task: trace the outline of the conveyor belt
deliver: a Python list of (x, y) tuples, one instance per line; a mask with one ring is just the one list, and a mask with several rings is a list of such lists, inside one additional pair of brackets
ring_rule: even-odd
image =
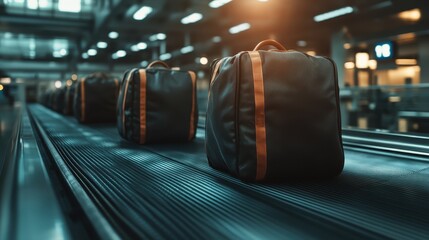
[(114, 125), (88, 126), (78, 124), (74, 119), (61, 116), (38, 105), (30, 106), (30, 111), (42, 127), (63, 159), (76, 175), (119, 233), (124, 236), (146, 238), (176, 238), (180, 239), (205, 238), (217, 239), (221, 238), (240, 239), (262, 238), (267, 239), (292, 238), (382, 238), (386, 237), (424, 239), (429, 235), (429, 177), (429, 163), (353, 151), (346, 151), (346, 163), (344, 173), (337, 179), (321, 182), (262, 184), (247, 184), (208, 167), (204, 153), (203, 130), (199, 128), (195, 143), (141, 146), (121, 140)]

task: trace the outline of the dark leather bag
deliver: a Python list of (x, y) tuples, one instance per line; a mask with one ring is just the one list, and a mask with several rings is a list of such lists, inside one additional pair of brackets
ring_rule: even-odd
[[(181, 71), (169, 69), (168, 65), (160, 61), (156, 61), (149, 64), (148, 69), (138, 68), (133, 69), (126, 72), (122, 81), (117, 107), (117, 122), (119, 134), (126, 139), (141, 144), (160, 142), (183, 142), (192, 140), (195, 136), (198, 115), (196, 97), (196, 76), (194, 72), (190, 71)], [(161, 68), (154, 66), (161, 66)]]
[(67, 88), (63, 87), (55, 90), (54, 95), (53, 110), (57, 112), (62, 113), (64, 108), (65, 102), (65, 97), (66, 89)]
[(73, 115), (73, 105), (74, 97), (76, 89), (77, 83), (72, 83), (72, 85), (66, 87), (65, 100), (63, 112), (66, 115)]
[(80, 80), (77, 85), (74, 96), (74, 114), (77, 120), (82, 123), (101, 123), (116, 122), (116, 105), (119, 88), (119, 80), (105, 73), (98, 73), (94, 73)]
[[(206, 125), (206, 149), (209, 163), (213, 168), (229, 172), (245, 181), (258, 181), (272, 179), (299, 178), (320, 178), (337, 176), (343, 170), (344, 158), (341, 135), (341, 123), (339, 105), (339, 93), (336, 67), (334, 62), (326, 57), (312, 56), (296, 51), (286, 51), (282, 45), (273, 40), (266, 40), (257, 45), (253, 51), (241, 52), (234, 56), (223, 58), (212, 63), (212, 79), (210, 84)], [(277, 50), (259, 50), (266, 45), (275, 46)]]

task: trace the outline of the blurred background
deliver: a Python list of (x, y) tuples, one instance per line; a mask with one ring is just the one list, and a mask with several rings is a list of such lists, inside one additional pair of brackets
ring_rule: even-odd
[(320, 55), (332, 57), (338, 66), (343, 127), (365, 129), (373, 131), (408, 132), (415, 134), (429, 134), (429, 2), (421, 0), (331, 0), (320, 1), (308, 0), (150, 0), (141, 1), (133, 0), (1, 0), (0, 8), (0, 105), (19, 107), (24, 103), (40, 101), (45, 92), (72, 86), (76, 80), (92, 72), (105, 71), (121, 78), (125, 70), (134, 67), (146, 67), (152, 60), (160, 59), (177, 68), (196, 71), (198, 75), (200, 106), (204, 106), (209, 75), (209, 66), (214, 59), (235, 54), (240, 51), (251, 50), (259, 41), (269, 38), (275, 39), (290, 49), (301, 51), (311, 55)]

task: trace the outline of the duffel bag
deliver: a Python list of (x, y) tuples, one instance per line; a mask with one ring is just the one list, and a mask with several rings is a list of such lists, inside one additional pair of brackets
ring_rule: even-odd
[(72, 85), (66, 87), (65, 100), (64, 100), (65, 102), (63, 112), (66, 115), (73, 115), (73, 106), (74, 96), (76, 89), (77, 83), (72, 83)]
[[(223, 58), (212, 63), (212, 76), (209, 91), (206, 125), (206, 149), (209, 163), (213, 168), (229, 172), (242, 180), (255, 181), (291, 178), (319, 178), (332, 177), (341, 173), (344, 163), (344, 157), (342, 145), (338, 82), (335, 63), (327, 57), (312, 56), (296, 51), (286, 51), (282, 45), (273, 40), (265, 40), (258, 44), (253, 51), (241, 52), (234, 56)], [(272, 46), (277, 49), (260, 50), (265, 46)]]
[(53, 105), (52, 107), (54, 111), (61, 113), (63, 112), (65, 101), (65, 95), (66, 89), (67, 88), (63, 87), (55, 90), (54, 95), (54, 100)]
[(166, 63), (159, 61), (153, 61), (146, 69), (140, 68), (133, 69), (126, 72), (122, 81), (117, 106), (117, 123), (119, 134), (126, 139), (141, 144), (160, 142), (182, 142), (192, 140), (195, 136), (196, 128), (198, 117), (196, 97), (196, 77), (195, 73), (191, 71), (171, 70)]
[(80, 123), (99, 123), (116, 122), (116, 105), (119, 88), (119, 80), (105, 73), (98, 72), (100, 73), (94, 73), (82, 79), (78, 82), (74, 96), (74, 115)]

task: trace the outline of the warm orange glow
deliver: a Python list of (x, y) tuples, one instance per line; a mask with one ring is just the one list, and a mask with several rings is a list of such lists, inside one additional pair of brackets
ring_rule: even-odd
[(70, 87), (72, 84), (72, 79), (71, 81), (70, 79), (66, 81), (66, 85)]
[(407, 10), (409, 11), (404, 11), (398, 14), (399, 18), (400, 18), (406, 21), (416, 21), (420, 20), (421, 16), (421, 12), (420, 9), (416, 8), (417, 9)]
[(344, 49), (350, 49), (351, 48), (351, 44), (350, 43), (346, 43), (343, 45)]
[(344, 65), (345, 69), (354, 69), (355, 65), (353, 62), (348, 62), (344, 63)]
[(78, 78), (76, 74), (72, 74), (71, 79), (75, 81), (75, 80), (79, 79)]
[(371, 70), (375, 70), (377, 67), (377, 61), (373, 59), (371, 60), (369, 60), (369, 67)]
[(396, 59), (395, 62), (397, 65), (415, 65), (417, 64), (417, 60), (415, 59)]
[(0, 84), (0, 90), (1, 92), (4, 88), (3, 85)]
[(10, 84), (11, 82), (11, 78), (7, 77), (5, 78), (0, 78), (0, 83), (5, 84)]
[(369, 54), (365, 52), (359, 52), (355, 54), (356, 63), (356, 67), (360, 69), (364, 69), (369, 67)]
[(307, 51), (306, 53), (311, 56), (315, 56), (316, 54), (316, 52), (314, 51)]

